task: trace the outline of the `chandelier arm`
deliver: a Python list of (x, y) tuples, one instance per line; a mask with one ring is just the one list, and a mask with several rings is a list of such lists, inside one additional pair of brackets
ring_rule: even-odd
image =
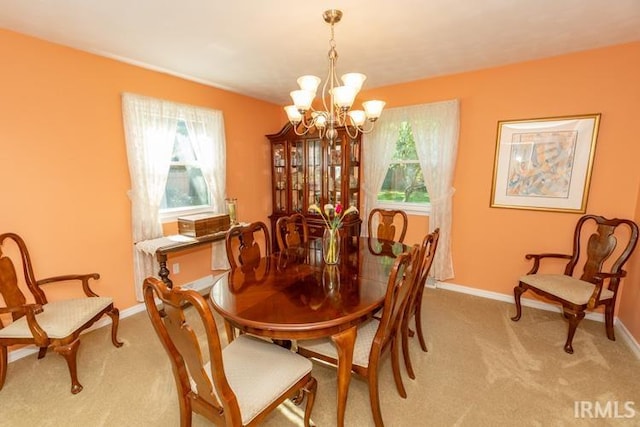
[[(360, 129), (359, 127), (354, 125), (352, 126), (350, 126), (345, 123), (344, 127), (348, 136), (353, 139), (354, 139), (358, 136), (358, 132)], [(354, 129), (354, 133), (352, 134), (350, 130), (350, 129)]]

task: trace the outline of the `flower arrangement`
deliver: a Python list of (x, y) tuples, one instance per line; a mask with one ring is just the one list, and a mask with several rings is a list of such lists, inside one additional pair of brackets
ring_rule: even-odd
[(339, 202), (337, 205), (328, 204), (324, 205), (324, 212), (315, 204), (309, 206), (309, 211), (320, 214), (326, 226), (325, 232), (323, 236), (323, 257), (326, 264), (337, 264), (339, 260), (339, 256), (340, 246), (339, 242), (340, 238), (338, 231), (342, 224), (344, 217), (349, 214), (358, 211), (355, 206), (351, 206), (344, 211), (342, 206)]
[(354, 206), (350, 206), (347, 210), (343, 211), (342, 205), (339, 203), (336, 205), (328, 204), (324, 205), (324, 212), (315, 204), (309, 206), (309, 212), (319, 213), (328, 229), (337, 230), (342, 225), (342, 221), (345, 216), (353, 212), (358, 212), (358, 209)]

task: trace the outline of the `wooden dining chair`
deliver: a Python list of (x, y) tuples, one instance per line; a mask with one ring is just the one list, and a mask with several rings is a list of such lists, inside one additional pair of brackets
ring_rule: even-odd
[[(390, 351), (394, 379), (398, 393), (405, 399), (407, 395), (402, 381), (399, 364), (399, 351), (398, 342), (400, 323), (408, 301), (411, 289), (412, 275), (415, 270), (410, 267), (418, 255), (419, 247), (415, 245), (410, 252), (402, 253), (396, 258), (390, 273), (383, 307), (380, 316), (373, 317), (358, 326), (354, 348), (352, 371), (367, 380), (373, 418), (376, 426), (384, 426), (380, 405), (378, 380), (380, 360), (385, 351)], [(298, 354), (336, 366), (338, 357), (336, 346), (330, 338), (298, 341)]]
[[(170, 360), (177, 389), (180, 411), (180, 426), (185, 427), (192, 425), (192, 412), (202, 415), (216, 425), (237, 426), (254, 426), (263, 421), (268, 414), (289, 398), (299, 406), (306, 396), (304, 425), (309, 427), (317, 386), (316, 379), (311, 375), (312, 363), (294, 352), (252, 336), (242, 335), (222, 349), (213, 312), (202, 295), (193, 290), (176, 288), (168, 289), (164, 283), (152, 276), (144, 280), (143, 288), (145, 305), (153, 326)], [(204, 331), (204, 338), (198, 339), (195, 331)]]
[[(435, 255), (439, 239), (439, 228), (436, 228), (433, 232), (426, 235), (422, 242), (413, 268), (417, 269), (414, 279), (413, 286), (405, 312), (401, 324), (402, 346), (404, 360), (408, 375), (411, 379), (415, 379), (415, 374), (411, 363), (408, 342), (410, 336), (417, 335), (422, 351), (427, 352), (427, 348), (423, 332), (422, 323), (422, 307), (424, 291)], [(413, 318), (415, 325), (415, 334), (410, 328), (410, 323)]]
[(265, 223), (259, 221), (244, 225), (233, 226), (227, 233), (225, 237), (225, 246), (228, 259), (232, 268), (236, 268), (239, 266), (250, 267), (257, 264), (262, 256), (260, 245), (264, 246), (265, 256), (271, 255), (271, 243), (269, 231)]
[(403, 242), (407, 231), (408, 223), (408, 218), (406, 213), (401, 210), (375, 208), (370, 211), (368, 219), (368, 236), (377, 238), (383, 240)]
[(296, 213), (289, 216), (280, 217), (276, 222), (276, 228), (275, 232), (279, 250), (282, 251), (288, 248), (301, 246), (309, 240), (309, 229), (305, 216), (299, 213)]
[[(34, 345), (39, 347), (38, 359), (44, 358), (49, 348), (63, 356), (67, 363), (71, 378), (71, 393), (76, 394), (83, 390), (77, 374), (77, 354), (80, 343), (80, 335), (106, 314), (110, 317), (112, 322), (111, 339), (114, 346), (119, 348), (124, 344), (117, 339), (119, 319), (119, 311), (114, 305), (111, 297), (99, 297), (90, 287), (90, 281), (99, 279), (99, 274), (72, 274), (40, 279), (36, 279), (27, 246), (21, 237), (13, 233), (0, 234), (0, 292), (5, 306), (0, 308), (0, 315), (9, 315), (11, 322), (0, 319), (0, 390), (4, 386), (7, 370), (7, 348), (14, 345)], [(81, 285), (85, 296), (49, 302), (43, 288), (52, 284), (66, 282)], [(15, 259), (21, 258), (21, 265), (24, 276), (19, 279), (12, 259), (3, 252), (2, 248), (8, 241), (13, 241), (16, 251)], [(30, 293), (28, 302), (20, 284), (25, 284)]]
[[(527, 274), (519, 278), (519, 284), (513, 289), (517, 312), (512, 321), (518, 321), (522, 315), (521, 295), (528, 290), (561, 304), (564, 317), (568, 322), (568, 335), (563, 349), (569, 354), (573, 353), (572, 341), (578, 325), (585, 316), (585, 311), (604, 305), (606, 335), (611, 340), (615, 340), (614, 329), (614, 311), (621, 279), (627, 275), (623, 267), (636, 247), (639, 231), (636, 223), (626, 219), (609, 219), (596, 215), (583, 215), (576, 223), (573, 238), (573, 250), (571, 254), (546, 253), (542, 254), (526, 254), (525, 258), (533, 261), (532, 267)], [(539, 272), (541, 260), (566, 260), (563, 274), (548, 274)], [(582, 260), (582, 274), (578, 277), (572, 276), (580, 260)]]

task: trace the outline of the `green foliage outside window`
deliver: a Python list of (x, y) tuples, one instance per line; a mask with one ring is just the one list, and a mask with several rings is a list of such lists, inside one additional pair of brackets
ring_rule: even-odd
[(177, 126), (170, 168), (161, 209), (168, 209), (187, 208), (201, 206), (210, 204), (210, 198), (208, 189), (200, 165), (187, 130), (186, 125), (183, 121), (179, 121)]
[(430, 199), (424, 181), (424, 177), (422, 173), (410, 124), (407, 122), (403, 122), (400, 127), (398, 140), (396, 143), (396, 149), (391, 163), (377, 198), (380, 201), (385, 201), (399, 203), (429, 203)]

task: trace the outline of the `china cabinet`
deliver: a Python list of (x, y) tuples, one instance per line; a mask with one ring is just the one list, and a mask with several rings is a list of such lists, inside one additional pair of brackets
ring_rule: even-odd
[[(271, 145), (272, 194), (273, 212), (270, 216), (271, 229), (275, 231), (275, 223), (279, 217), (299, 212), (306, 216), (311, 237), (321, 237), (324, 231), (322, 218), (318, 215), (309, 213), (309, 205), (316, 204), (322, 209), (325, 204), (342, 204), (345, 209), (350, 206), (354, 206), (360, 210), (361, 143), (360, 134), (355, 138), (351, 138), (342, 127), (338, 129), (338, 136), (332, 144), (325, 138), (320, 139), (317, 133), (310, 133), (302, 136), (296, 135), (292, 126), (288, 123), (279, 133), (266, 135)], [(342, 234), (359, 236), (360, 232), (361, 220), (358, 214), (351, 214), (344, 218)]]

